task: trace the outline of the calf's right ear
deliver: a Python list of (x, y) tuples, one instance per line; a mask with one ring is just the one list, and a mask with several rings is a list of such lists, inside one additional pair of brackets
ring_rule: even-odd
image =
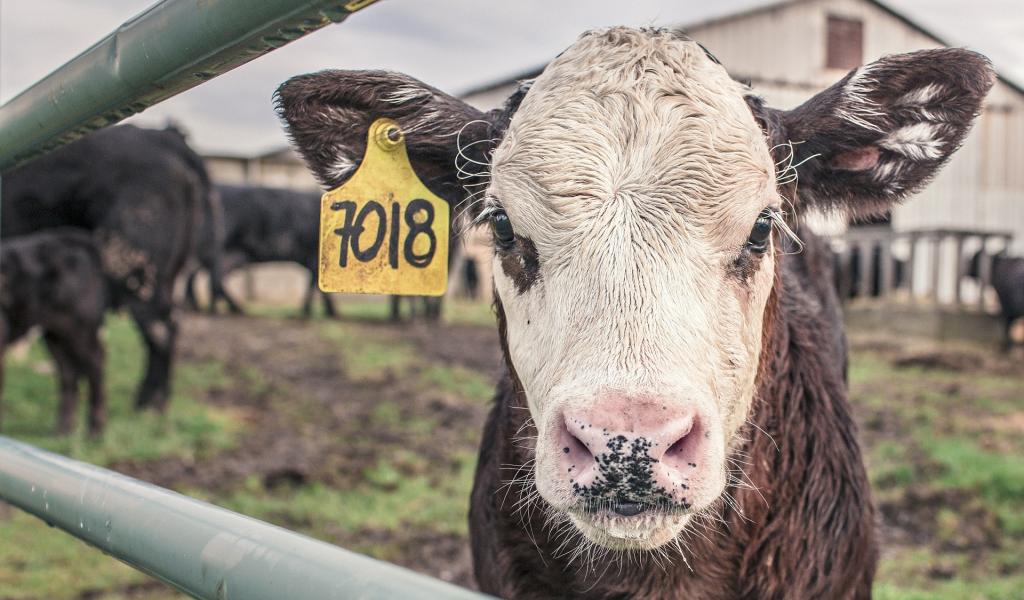
[(395, 72), (327, 70), (293, 77), (279, 87), (275, 94), (276, 109), (291, 139), (318, 180), (329, 190), (340, 186), (355, 173), (365, 153), (369, 126), (380, 117), (396, 120), (404, 133), (409, 158), (418, 175), (432, 191), (456, 206), (466, 197), (465, 186), (486, 175), (493, 131), (487, 115), (463, 102), (413, 78)]

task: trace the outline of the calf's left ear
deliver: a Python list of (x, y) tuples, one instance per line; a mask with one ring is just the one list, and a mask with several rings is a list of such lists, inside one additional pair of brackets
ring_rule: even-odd
[(383, 71), (352, 71), (328, 70), (294, 77), (280, 86), (275, 95), (275, 105), (289, 136), (313, 173), (326, 189), (333, 189), (343, 184), (355, 173), (365, 154), (368, 130), (374, 121), (383, 117), (395, 120), (404, 132), (407, 151), (414, 169), (428, 187), (455, 206), (466, 196), (464, 185), (482, 176), (489, 158), (493, 128), (488, 115), (447, 94), (406, 75)]
[[(996, 77), (986, 57), (964, 49), (946, 48), (889, 56), (850, 72), (845, 78), (791, 111), (776, 111), (762, 106), (758, 99), (750, 100), (751, 108), (770, 139), (782, 182), (792, 181), (792, 172), (784, 172), (788, 165), (797, 165), (799, 202), (807, 205), (840, 210), (852, 216), (882, 215), (895, 203), (923, 187), (962, 143)], [(788, 143), (792, 143), (792, 157)]]

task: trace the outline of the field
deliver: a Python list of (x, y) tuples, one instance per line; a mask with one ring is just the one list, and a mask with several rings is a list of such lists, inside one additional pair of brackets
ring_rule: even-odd
[[(171, 410), (165, 418), (134, 414), (129, 404), (144, 358), (134, 327), (123, 317), (110, 317), (106, 329), (111, 426), (102, 442), (87, 441), (81, 433), (66, 439), (54, 438), (55, 386), (48, 358), (39, 343), (7, 357), (4, 434), (138, 477), (316, 537), (464, 585), (472, 584), (465, 519), (479, 433), (500, 359), (490, 314), (485, 305), (449, 305), (446, 326), (399, 327), (384, 322), (384, 303), (347, 303), (342, 306), (343, 321), (297, 321), (287, 309), (265, 308), (246, 318), (184, 316)], [(879, 511), (883, 542), (876, 596), (883, 599), (1021, 598), (1024, 583), (1024, 365), (975, 347), (935, 347), (911, 341), (852, 335), (851, 388)], [(178, 598), (173, 591), (29, 516), (0, 503), (0, 600), (48, 599)]]

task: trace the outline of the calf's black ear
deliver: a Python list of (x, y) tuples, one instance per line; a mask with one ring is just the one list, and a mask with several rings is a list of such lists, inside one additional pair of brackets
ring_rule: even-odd
[(751, 108), (768, 135), (778, 165), (780, 182), (792, 182), (796, 168), (799, 202), (827, 209), (838, 209), (852, 216), (884, 215), (895, 203), (923, 187), (962, 143), (996, 77), (986, 57), (964, 49), (948, 48), (888, 56), (850, 72), (845, 78), (791, 111), (777, 111), (763, 106), (758, 99), (750, 99)]
[(275, 105), (290, 137), (311, 170), (327, 190), (341, 185), (356, 172), (365, 152), (369, 127), (377, 119), (386, 117), (397, 121), (405, 134), (408, 154), (416, 172), (428, 187), (453, 205), (458, 205), (466, 196), (465, 184), (478, 183), (486, 174), (493, 133), (491, 117), (457, 99), (406, 75), (391, 72), (328, 70), (294, 77), (280, 86), (275, 95)]

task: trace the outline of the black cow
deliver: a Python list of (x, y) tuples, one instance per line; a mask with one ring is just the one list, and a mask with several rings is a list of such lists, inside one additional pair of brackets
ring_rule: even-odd
[(2, 175), (2, 237), (9, 238), (65, 225), (92, 230), (111, 289), (113, 305), (126, 305), (139, 327), (148, 351), (147, 370), (136, 397), (136, 407), (165, 409), (168, 398), (173, 353), (178, 329), (172, 314), (172, 285), (191, 251), (194, 232), (200, 223), (203, 204), (209, 200), (210, 183), (200, 158), (191, 150), (178, 130), (145, 130), (127, 124), (98, 131)]
[[(1017, 319), (1024, 317), (1024, 257), (1012, 257), (1001, 253), (992, 256), (991, 275), (990, 282), (996, 292), (1000, 305), (1001, 315), (1004, 321), (1004, 334), (1003, 349), (1007, 351), (1013, 346), (1011, 331), (1013, 324)], [(970, 261), (967, 276), (980, 280), (982, 251), (978, 251)]]
[(61, 228), (5, 241), (0, 249), (0, 388), (3, 380), (2, 358), (7, 346), (22, 337), (34, 326), (40, 327), (47, 346), (56, 364), (59, 380), (58, 433), (71, 432), (77, 406), (79, 381), (84, 377), (89, 387), (89, 432), (94, 435), (103, 432), (106, 414), (103, 384), (104, 350), (98, 334), (110, 299), (108, 286), (104, 276), (99, 252), (88, 232), (69, 228)]
[[(225, 275), (248, 264), (270, 262), (293, 262), (307, 269), (311, 275), (303, 303), (303, 316), (311, 316), (313, 298), (317, 289), (320, 194), (286, 189), (223, 185), (216, 188), (223, 208), (223, 239), (221, 273)], [(220, 285), (219, 290), (211, 289), (211, 311), (215, 311), (217, 299), (224, 299), (233, 312), (242, 312), (237, 303)], [(197, 270), (190, 273), (186, 283), (186, 302), (197, 307), (194, 288)], [(219, 253), (208, 250), (200, 252), (200, 262), (211, 274), (211, 285), (214, 280), (211, 267), (215, 264), (212, 260)], [(209, 247), (217, 244), (210, 227), (204, 227), (200, 247)], [(329, 295), (321, 294), (325, 312), (330, 316), (336, 316), (335, 308)]]

